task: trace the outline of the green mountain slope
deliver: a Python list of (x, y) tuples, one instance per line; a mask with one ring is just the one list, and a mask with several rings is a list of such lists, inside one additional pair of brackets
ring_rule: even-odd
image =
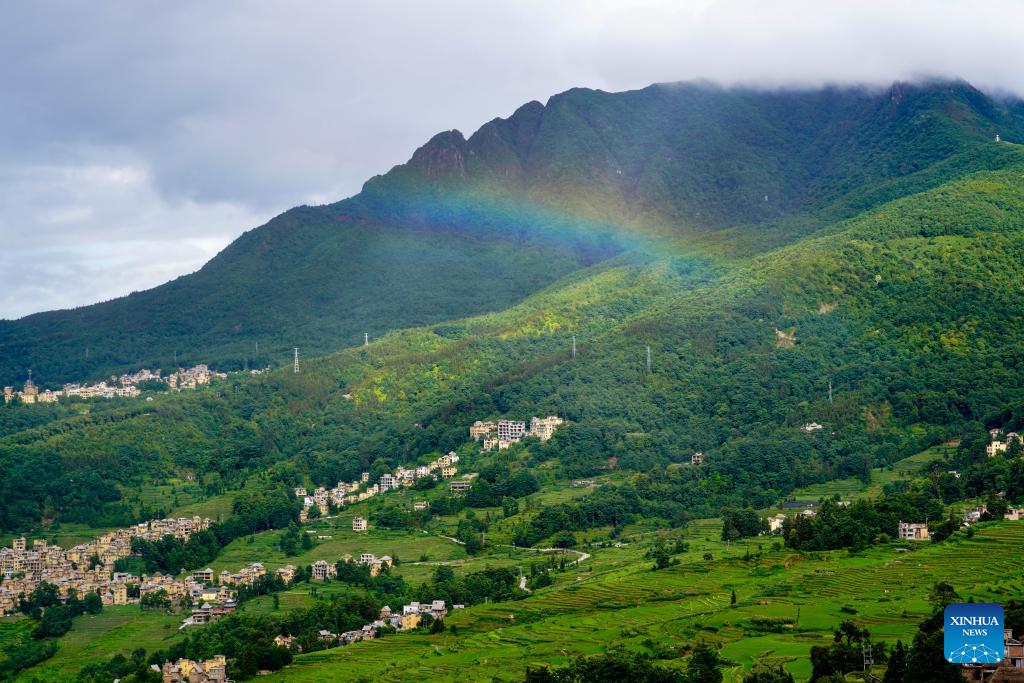
[(457, 131), (442, 133), (415, 152), (410, 162), (368, 182), (359, 195), (330, 206), (296, 208), (239, 238), (200, 271), (157, 288), (93, 306), (0, 322), (0, 382), (22, 380), (30, 366), (45, 385), (143, 366), (169, 367), (176, 353), (180, 362), (207, 362), (224, 369), (284, 362), (292, 345), (317, 355), (360, 343), (364, 331), (373, 334), (505, 308), (567, 274), (649, 241), (703, 235), (709, 250), (720, 256), (761, 253), (895, 198), (927, 189), (969, 172), (1002, 167), (1010, 161), (1006, 149), (989, 143), (997, 130), (1007, 139), (1024, 138), (1024, 117), (1020, 103), (998, 103), (964, 83), (899, 84), (881, 92), (853, 89), (765, 92), (697, 84), (661, 85), (621, 94), (578, 89), (520, 107), (509, 119), (494, 119), (467, 139)]
[[(465, 443), (467, 425), (480, 418), (557, 413), (572, 421), (545, 446), (531, 449), (532, 462), (559, 479), (618, 470), (647, 473), (640, 487), (696, 516), (713, 514), (726, 504), (772, 505), (797, 486), (867, 473), (1023, 406), (1021, 322), (1024, 318), (1024, 153), (1017, 145), (1001, 144), (1004, 169), (975, 172), (818, 229), (814, 235), (751, 258), (721, 258), (707, 250), (715, 235), (646, 242), (646, 246), (569, 275), (504, 311), (391, 333), (369, 345), (308, 361), (298, 376), (285, 369), (260, 378), (233, 378), (219, 390), (165, 397), (146, 404), (100, 404), (88, 415), (13, 426), (0, 441), (5, 526), (16, 529), (44, 516), (103, 514), (117, 507), (94, 498), (87, 507), (60, 482), (104, 469), (126, 484), (145, 476), (196, 474), (227, 483), (285, 461), (322, 484), (351, 478), (380, 458), (396, 464)], [(707, 455), (704, 468), (682, 467), (696, 449)], [(801, 426), (821, 422), (827, 429), (808, 435)], [(579, 356), (570, 358), (571, 335), (577, 336)], [(646, 346), (652, 349), (652, 371), (645, 369)]]

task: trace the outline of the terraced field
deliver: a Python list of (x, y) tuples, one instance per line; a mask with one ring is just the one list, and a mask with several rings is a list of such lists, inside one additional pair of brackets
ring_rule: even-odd
[(60, 639), (60, 646), (54, 657), (23, 673), (17, 680), (23, 683), (34, 681), (57, 681), (72, 680), (75, 672), (88, 664), (106, 661), (115, 653), (129, 654), (133, 649), (141, 647), (151, 651), (166, 647), (182, 636), (178, 628), (180, 616), (148, 612), (144, 613), (136, 606), (106, 607), (102, 613), (97, 615), (87, 615), (76, 618), (71, 631)]
[[(830, 641), (832, 628), (848, 617), (871, 629), (878, 639), (908, 641), (927, 612), (927, 592), (936, 581), (949, 581), (965, 596), (997, 600), (1020, 595), (1019, 559), (1024, 551), (1024, 524), (999, 522), (980, 527), (975, 537), (945, 544), (889, 545), (855, 555), (842, 551), (806, 555), (770, 549), (763, 538), (725, 546), (714, 540), (718, 529), (713, 520), (692, 524), (686, 534), (692, 545), (677, 567), (655, 572), (643, 561), (641, 544), (596, 550), (591, 568), (568, 573), (556, 584), (521, 601), (477, 606), (451, 615), (446, 622), (458, 627), (458, 635), (401, 635), (298, 657), (293, 665), (267, 679), (274, 681), (319, 681), (330, 677), (392, 681), (431, 679), (441, 681), (489, 680), (516, 681), (530, 662), (561, 662), (580, 654), (594, 654), (616, 646), (656, 653), (670, 665), (700, 639), (719, 645), (730, 666), (725, 680), (736, 680), (754, 661), (781, 662), (798, 678), (809, 675), (808, 648)], [(756, 552), (759, 545), (766, 551), (758, 558), (743, 560), (746, 551)], [(705, 561), (702, 554), (713, 549), (713, 560)], [(735, 590), (738, 604), (730, 606), (731, 591)]]

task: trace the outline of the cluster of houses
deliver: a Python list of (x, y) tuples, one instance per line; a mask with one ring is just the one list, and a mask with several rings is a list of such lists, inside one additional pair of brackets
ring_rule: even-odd
[(543, 418), (533, 417), (530, 421), (528, 429), (525, 421), (502, 419), (496, 423), (491, 421), (476, 421), (469, 429), (469, 434), (472, 439), (482, 443), (481, 447), (483, 451), (489, 451), (495, 448), (501, 450), (509, 448), (513, 443), (518, 443), (523, 437), (534, 437), (543, 442), (549, 440), (564, 420), (557, 416), (549, 416)]
[[(382, 474), (377, 482), (363, 488), (369, 481), (369, 473), (363, 472), (359, 480), (351, 482), (339, 482), (334, 488), (319, 487), (311, 492), (305, 487), (294, 488), (295, 497), (303, 501), (303, 508), (300, 514), (301, 521), (306, 522), (309, 517), (309, 510), (315, 507), (322, 516), (328, 515), (330, 504), (340, 508), (347, 503), (356, 503), (389, 491), (412, 486), (417, 480), (427, 477), (451, 478), (457, 476), (459, 456), (454, 451), (439, 457), (428, 464), (412, 467), (399, 466), (395, 471)], [(360, 532), (366, 529), (353, 529)]]
[(165, 590), (171, 598), (181, 598), (201, 588), (160, 574), (138, 577), (114, 571), (114, 563), (119, 559), (130, 556), (132, 539), (158, 540), (169, 534), (186, 542), (192, 534), (208, 528), (212, 520), (197, 517), (154, 520), (107, 533), (93, 541), (66, 549), (39, 539), (33, 540), (30, 548), (25, 538), (14, 538), (11, 547), (0, 548), (0, 573), (4, 574), (0, 587), (0, 614), (16, 611), (20, 594), (28, 595), (42, 582), (55, 585), (63, 598), (73, 590), (80, 596), (93, 592), (99, 594), (105, 605), (127, 604), (140, 598), (128, 598), (128, 583), (139, 585), (140, 597), (150, 592)]
[[(403, 606), (400, 613), (392, 610), (388, 605), (381, 609), (378, 619), (366, 624), (362, 628), (337, 634), (327, 630), (319, 630), (318, 638), (332, 645), (341, 644), (350, 644), (354, 642), (376, 638), (379, 628), (389, 627), (399, 631), (405, 631), (417, 628), (422, 624), (424, 616), (428, 615), (434, 619), (443, 619), (449, 611), (444, 600), (433, 600), (430, 604), (415, 602)], [(275, 637), (274, 642), (276, 646), (301, 651), (293, 636), (282, 635)], [(464, 605), (453, 605), (451, 609), (462, 609)]]
[[(388, 555), (377, 557), (372, 553), (362, 553), (357, 560), (351, 554), (345, 554), (340, 558), (342, 563), (353, 562), (370, 567), (371, 576), (377, 576), (383, 569), (393, 567), (393, 558)], [(331, 563), (324, 560), (318, 560), (311, 565), (312, 575), (312, 580), (325, 581), (337, 576), (337, 564)]]
[(226, 672), (227, 664), (225, 655), (216, 655), (211, 659), (203, 661), (196, 661), (185, 659), (180, 659), (175, 662), (165, 662), (162, 667), (152, 665), (153, 669), (161, 673), (163, 683), (231, 683)]
[(30, 372), (30, 376), (26, 381), (21, 391), (16, 391), (14, 386), (4, 386), (3, 392), (5, 405), (11, 403), (17, 400), (24, 404), (47, 403), (56, 403), (59, 398), (60, 392), (55, 392), (48, 389), (41, 392), (32, 380)]
[(1015, 432), (1009, 432), (1004, 434), (999, 428), (990, 430), (991, 441), (986, 447), (986, 453), (989, 457), (993, 457), (1001, 453), (1006, 453), (1013, 442), (1015, 442), (1019, 445), (1024, 443), (1024, 437)]
[[(988, 505), (982, 504), (975, 508), (964, 512), (962, 519), (964, 525), (969, 525), (981, 521), (985, 515), (989, 514)], [(1024, 508), (1011, 506), (1008, 506), (1003, 516), (1007, 521), (1020, 521), (1024, 516)]]
[(211, 371), (206, 364), (200, 364), (188, 369), (180, 368), (175, 372), (167, 376), (164, 380), (171, 391), (178, 391), (184, 389), (193, 389), (208, 384), (213, 378), (224, 379), (227, 377), (226, 373)]
[[(184, 583), (201, 587), (198, 595), (193, 594), (193, 602), (203, 601), (201, 606), (192, 610), (191, 614), (183, 621), (181, 628), (189, 626), (206, 624), (218, 617), (234, 612), (237, 607), (235, 599), (237, 592), (227, 586), (249, 586), (255, 584), (262, 577), (267, 575), (267, 571), (262, 563), (252, 563), (234, 573), (225, 570), (216, 575), (212, 569), (208, 568), (194, 571)], [(275, 575), (284, 585), (288, 585), (295, 579), (296, 567), (290, 564), (275, 570)]]
[(11, 386), (4, 387), (4, 403), (18, 401), (25, 404), (46, 403), (56, 403), (62, 398), (79, 398), (84, 399), (126, 397), (131, 398), (139, 396), (141, 392), (137, 385), (146, 381), (157, 381), (165, 383), (170, 390), (193, 389), (199, 386), (208, 384), (212, 378), (226, 378), (227, 374), (211, 371), (205, 363), (187, 369), (181, 368), (165, 377), (161, 377), (161, 371), (144, 369), (118, 376), (92, 384), (67, 383), (62, 389), (55, 391), (48, 389), (41, 391), (31, 378), (31, 370), (21, 392)]

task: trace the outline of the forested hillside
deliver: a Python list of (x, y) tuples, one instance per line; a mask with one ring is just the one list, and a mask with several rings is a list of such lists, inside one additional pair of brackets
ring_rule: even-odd
[(329, 206), (296, 208), (243, 235), (200, 271), (157, 288), (106, 303), (0, 323), (0, 382), (22, 381), (31, 367), (41, 384), (50, 385), (143, 366), (169, 367), (176, 353), (180, 363), (205, 362), (223, 369), (282, 364), (293, 345), (314, 356), (359, 344), (361, 337), (504, 309), (570, 273), (653, 242), (684, 238), (713, 258), (747, 257), (776, 248), (901, 196), (917, 193), (972, 172), (1005, 167), (1016, 154), (990, 142), (998, 131), (1007, 140), (1024, 138), (1024, 111), (1019, 102), (995, 101), (964, 83), (944, 82), (871, 90), (834, 88), (776, 92), (720, 88), (704, 84), (659, 85), (620, 94), (578, 89), (523, 106), (507, 119), (494, 119), (467, 139), (457, 131), (441, 133), (415, 152), (409, 162), (367, 182), (361, 194)]
[[(1021, 322), (1024, 318), (1024, 153), (1016, 144), (980, 141), (938, 165), (957, 176), (941, 183), (933, 166), (919, 180), (927, 186), (841, 220), (803, 225), (803, 233), (750, 257), (718, 245), (732, 244), (735, 226), (664, 237), (649, 234), (628, 251), (572, 273), (503, 311), (392, 332), (370, 344), (306, 362), (298, 376), (287, 369), (257, 377), (236, 376), (197, 394), (156, 397), (152, 402), (96, 404), (88, 414), (62, 408), (35, 419), (23, 417), (33, 406), (5, 407), (0, 453), (4, 529), (23, 529), (45, 519), (112, 521), (138, 514), (114, 486), (186, 473), (219, 491), (258, 471), (290, 482), (298, 473), (324, 485), (351, 478), (380, 460), (396, 464), (465, 445), (467, 427), (476, 419), (556, 413), (571, 421), (548, 444), (528, 446), (529, 466), (558, 480), (612, 472), (638, 472), (631, 489), (640, 499), (614, 501), (666, 517), (715, 514), (728, 505), (772, 506), (796, 487), (841, 477), (869, 478), (871, 471), (935, 444), (1006, 423), (1005, 416), (1023, 407)], [(688, 466), (690, 454), (700, 449), (706, 455), (703, 467)], [(571, 336), (578, 338), (577, 358), (571, 358)], [(825, 426), (816, 432), (802, 429), (812, 421)], [(89, 473), (111, 472), (102, 483)]]

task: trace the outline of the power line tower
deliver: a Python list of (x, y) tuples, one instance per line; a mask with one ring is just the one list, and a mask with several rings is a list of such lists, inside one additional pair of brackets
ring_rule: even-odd
[(368, 333), (364, 333), (364, 346), (368, 346), (369, 344), (368, 337)]
[(650, 374), (652, 366), (651, 353), (651, 348), (648, 344), (646, 347), (646, 369), (648, 374)]
[(864, 663), (864, 671), (865, 673), (869, 672), (873, 663), (872, 650), (872, 646), (870, 641), (865, 641), (862, 646)]
[(830, 379), (828, 383), (828, 400), (831, 405), (833, 402), (833, 387), (831, 379)]
[(572, 334), (572, 351), (571, 355), (572, 359), (575, 359), (577, 353), (576, 336)]
[(294, 346), (293, 352), (294, 350), (293, 363), (293, 373), (298, 375), (299, 371), (299, 348)]

